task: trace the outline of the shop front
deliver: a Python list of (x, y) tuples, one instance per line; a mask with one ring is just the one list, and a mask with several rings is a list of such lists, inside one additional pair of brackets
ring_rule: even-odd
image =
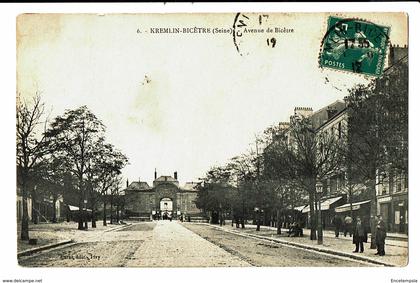
[(393, 223), (391, 224), (390, 231), (400, 233), (408, 234), (408, 202), (407, 195), (401, 195), (397, 196), (394, 196), (391, 203), (392, 207), (393, 217)]
[[(349, 216), (355, 219), (358, 217), (360, 217), (363, 223), (369, 223), (370, 215), (370, 200), (366, 200), (364, 201), (356, 202), (351, 204), (349, 203), (336, 207), (335, 210), (336, 214), (344, 221), (345, 216)], [(365, 225), (368, 226), (370, 225)]]
[[(322, 220), (323, 228), (331, 228), (333, 227), (332, 222), (333, 217), (334, 219), (335, 212), (335, 208), (344, 204), (346, 201), (344, 196), (337, 196), (332, 198), (322, 199), (321, 202), (321, 216)], [(309, 204), (302, 209), (302, 212), (305, 217), (306, 227), (309, 227), (310, 223), (310, 219), (309, 210), (310, 212)], [(315, 204), (314, 203), (314, 208), (316, 212), (316, 209), (317, 205)]]

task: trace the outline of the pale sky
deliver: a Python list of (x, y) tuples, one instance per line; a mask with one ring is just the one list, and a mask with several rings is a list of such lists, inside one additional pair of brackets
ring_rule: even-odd
[[(107, 127), (107, 139), (128, 156), (130, 163), (124, 170), (124, 178), (134, 181), (140, 179), (152, 184), (154, 167), (160, 175), (172, 175), (176, 170), (181, 184), (202, 177), (211, 166), (225, 163), (231, 158), (248, 150), (256, 135), (272, 124), (288, 120), (295, 106), (312, 107), (315, 111), (346, 95), (346, 89), (357, 83), (366, 83), (369, 79), (352, 73), (321, 69), (317, 66), (321, 40), (327, 29), (328, 14), (309, 14), (269, 14), (268, 20), (262, 24), (263, 28), (293, 28), (294, 33), (258, 34), (244, 34), (241, 40), (241, 57), (234, 46), (232, 34), (150, 34), (150, 28), (192, 27), (231, 28), (236, 14), (218, 14), (90, 15), (26, 15), (18, 18), (18, 91), (27, 98), (39, 90), (48, 108), (52, 109), (51, 117), (61, 115), (65, 110), (87, 105)], [(378, 24), (391, 27), (390, 39), (393, 44), (407, 45), (407, 27), (405, 14), (359, 14), (338, 15), (362, 18)], [(259, 28), (258, 14), (247, 14), (249, 28)], [(267, 47), (266, 38), (276, 37), (276, 47)]]

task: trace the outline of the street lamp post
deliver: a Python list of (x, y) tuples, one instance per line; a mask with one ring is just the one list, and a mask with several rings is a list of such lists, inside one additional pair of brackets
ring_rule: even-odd
[(317, 228), (318, 232), (317, 243), (321, 245), (322, 243), (323, 245), (323, 238), (322, 223), (321, 204), (321, 196), (323, 188), (323, 184), (321, 182), (317, 182), (316, 185), (316, 191), (318, 198), (318, 223)]
[(258, 208), (260, 207), (255, 207), (254, 210), (256, 213), (256, 222), (257, 226), (256, 231), (260, 231), (261, 221), (260, 222), (261, 218), (260, 220), (261, 216), (261, 213), (265, 212), (263, 211), (265, 210)]
[(83, 212), (84, 225), (85, 227), (83, 228), (87, 230), (88, 229), (87, 216), (87, 201), (88, 200), (84, 199), (84, 210), (83, 208), (84, 214)]
[(259, 212), (259, 208), (257, 207), (255, 207), (254, 210), (256, 214), (256, 222), (257, 228), (256, 226), (256, 231), (260, 231), (260, 224), (259, 219), (260, 217)]

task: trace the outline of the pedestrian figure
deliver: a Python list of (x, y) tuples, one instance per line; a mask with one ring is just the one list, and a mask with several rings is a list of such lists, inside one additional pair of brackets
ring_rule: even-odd
[(303, 236), (303, 230), (300, 225), (299, 222), (295, 221), (290, 225), (288, 233), (288, 237), (299, 237)]
[(352, 236), (352, 232), (353, 226), (352, 228), (353, 224), (352, 226), (353, 219), (348, 215), (347, 215), (344, 220), (344, 235), (346, 238), (348, 232), (350, 237)]
[(352, 252), (358, 252), (363, 253), (364, 251), (364, 249), (363, 242), (367, 242), (367, 234), (362, 224), (360, 217), (357, 217), (355, 226), (353, 234), (353, 242), (356, 246), (354, 251)]
[(376, 229), (377, 229), (375, 238), (377, 247), (377, 253), (374, 255), (384, 256), (385, 254), (385, 245), (386, 231), (386, 227), (384, 222), (382, 218), (383, 217), (379, 215), (378, 217), (377, 215), (377, 224)]
[(339, 238), (339, 233), (342, 223), (341, 218), (337, 215), (335, 215), (332, 221), (333, 226), (334, 224), (335, 230), (335, 237)]
[(296, 222), (294, 222), (289, 226), (288, 237), (296, 237), (297, 233), (297, 228), (296, 230), (297, 226), (296, 228), (297, 225)]
[(240, 222), (239, 216), (235, 216), (235, 220), (236, 228), (239, 228)]

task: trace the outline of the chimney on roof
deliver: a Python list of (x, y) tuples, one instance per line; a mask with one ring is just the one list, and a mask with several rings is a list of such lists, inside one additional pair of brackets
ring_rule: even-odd
[(158, 179), (157, 178), (157, 172), (155, 167), (154, 176), (154, 180)]
[(349, 103), (349, 97), (347, 96), (345, 96), (344, 99), (345, 106), (348, 107)]
[(177, 176), (177, 171), (175, 171), (174, 174), (174, 179), (177, 180), (178, 174)]
[(404, 45), (400, 47), (399, 45), (392, 45), (390, 48), (388, 58), (388, 65), (391, 66), (398, 62), (399, 60), (408, 55), (408, 49), (407, 45)]
[(313, 109), (310, 107), (295, 107), (294, 111), (294, 115), (297, 116), (306, 117), (304, 118), (311, 116), (313, 113)]
[(285, 129), (289, 128), (290, 124), (289, 122), (279, 122), (279, 128), (281, 129)]
[(327, 108), (327, 115), (328, 119), (327, 117), (328, 121), (330, 119), (338, 112), (336, 108), (328, 107)]

